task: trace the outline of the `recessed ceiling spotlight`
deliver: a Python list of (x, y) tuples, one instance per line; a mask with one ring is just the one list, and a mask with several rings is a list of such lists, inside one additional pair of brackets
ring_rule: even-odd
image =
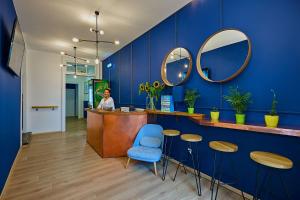
[(91, 31), (89, 32), (94, 32), (94, 29), (92, 28), (88, 29)]
[(61, 69), (63, 66), (63, 64), (60, 64)]
[(79, 39), (75, 37), (71, 39), (73, 40), (72, 41), (76, 43), (79, 42)]
[(104, 31), (102, 30), (99, 31), (100, 35), (104, 35)]
[(65, 55), (65, 52), (60, 52), (61, 55)]
[(77, 77), (77, 75), (74, 75), (73, 78), (76, 79)]
[(86, 60), (86, 63), (90, 63), (90, 61), (88, 60)]
[(121, 42), (117, 40), (115, 41), (114, 42), (115, 45), (119, 45), (120, 43)]
[(186, 68), (188, 68), (188, 65), (186, 64), (183, 66)]

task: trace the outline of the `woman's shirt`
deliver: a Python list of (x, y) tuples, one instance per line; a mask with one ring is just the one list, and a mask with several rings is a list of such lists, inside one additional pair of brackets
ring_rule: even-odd
[(97, 108), (98, 109), (108, 109), (112, 108), (112, 110), (116, 110), (115, 109), (114, 101), (112, 97), (109, 97), (109, 98), (105, 100), (105, 98), (102, 98), (102, 99), (99, 104)]

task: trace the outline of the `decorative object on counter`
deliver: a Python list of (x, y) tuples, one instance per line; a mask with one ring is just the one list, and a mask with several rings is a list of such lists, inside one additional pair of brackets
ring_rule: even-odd
[(188, 50), (184, 48), (179, 47), (171, 50), (165, 57), (162, 64), (161, 69), (161, 76), (164, 83), (169, 86), (177, 86), (182, 84), (188, 79), (192, 69), (192, 57)]
[(217, 107), (213, 107), (211, 112), (210, 113), (212, 123), (213, 122), (218, 122), (219, 120), (219, 112)]
[(274, 89), (271, 89), (272, 94), (273, 92), (273, 97), (271, 109), (268, 115), (265, 115), (265, 120), (266, 126), (272, 128), (276, 128), (278, 125), (279, 119), (279, 115), (278, 117), (276, 107), (278, 103)]
[(128, 107), (120, 107), (122, 113), (123, 112), (129, 112), (130, 110), (130, 108)]
[(159, 82), (159, 81), (155, 81), (151, 84), (148, 82), (139, 84), (139, 94), (143, 93), (141, 92), (145, 92), (147, 93), (146, 102), (146, 109), (154, 110), (156, 109), (155, 105), (159, 98), (161, 91), (164, 89), (165, 85), (165, 84)]
[(251, 43), (249, 37), (241, 31), (234, 29), (224, 29), (215, 33), (208, 38), (201, 47), (198, 53), (196, 62), (197, 66), (197, 70), (200, 76), (206, 81), (219, 83), (224, 82), (231, 80), (240, 74), (246, 67), (250, 59), (251, 55)]
[(251, 93), (247, 92), (248, 93), (242, 93), (239, 89), (238, 87), (230, 87), (229, 91), (229, 95), (225, 95), (224, 98), (233, 108), (236, 112), (236, 123), (239, 124), (245, 124), (245, 116), (244, 112), (247, 110), (247, 106), (251, 103)]
[(200, 96), (197, 91), (198, 90), (194, 90), (188, 89), (185, 91), (185, 98), (184, 100), (187, 105), (188, 109), (188, 113), (191, 114), (195, 113), (194, 112), (194, 106), (197, 99), (201, 97)]
[(174, 112), (174, 107), (173, 96), (169, 95), (162, 95), (161, 98), (161, 111), (164, 112)]

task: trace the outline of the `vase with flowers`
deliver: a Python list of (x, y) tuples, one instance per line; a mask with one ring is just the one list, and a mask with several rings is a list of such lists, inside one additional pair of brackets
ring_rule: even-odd
[(154, 81), (152, 84), (148, 82), (142, 83), (139, 84), (139, 94), (143, 93), (144, 91), (147, 95), (146, 100), (146, 109), (154, 110), (156, 109), (155, 105), (159, 98), (161, 91), (164, 89), (165, 85), (166, 84), (161, 83), (158, 81)]

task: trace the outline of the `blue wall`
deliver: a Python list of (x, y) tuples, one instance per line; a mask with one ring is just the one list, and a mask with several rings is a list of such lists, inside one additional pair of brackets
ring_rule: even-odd
[[(298, 79), (300, 72), (300, 39), (298, 35), (300, 31), (300, 0), (258, 0), (252, 1), (230, 0), (223, 1), (219, 0), (192, 0), (194, 1), (163, 21), (122, 49), (103, 61), (103, 67), (111, 62), (114, 67), (110, 71), (104, 67), (103, 70), (104, 78), (108, 79), (110, 73), (113, 97), (118, 106), (127, 105), (129, 101), (136, 106), (145, 106), (145, 95), (138, 96), (138, 83), (147, 81), (161, 80), (160, 73), (160, 68), (164, 57), (172, 48), (179, 47), (185, 48), (191, 52), (194, 64), (190, 78), (185, 84), (185, 88), (195, 88), (201, 93), (201, 98), (196, 105), (196, 111), (202, 113), (209, 114), (210, 109), (215, 106), (220, 108), (221, 114), (221, 120), (234, 121), (234, 112), (227, 103), (223, 101), (223, 95), (227, 93), (229, 86), (238, 85), (241, 89), (252, 93), (253, 101), (247, 113), (247, 123), (264, 124), (263, 115), (270, 109), (272, 97), (270, 90), (272, 87), (277, 93), (279, 102), (278, 107), (281, 127), (300, 127), (300, 85)], [(285, 174), (290, 191), (296, 200), (297, 190), (296, 186), (300, 177), (300, 158), (298, 154), (300, 150), (300, 139), (291, 137), (207, 127), (199, 126), (185, 118), (180, 118), (178, 123), (173, 122), (177, 119), (170, 117), (160, 117), (159, 122), (165, 128), (176, 128), (184, 132), (193, 132), (201, 134), (205, 139), (200, 148), (202, 159), (201, 171), (211, 175), (212, 152), (207, 146), (209, 141), (214, 139), (230, 141), (239, 144), (239, 152), (233, 156), (234, 160), (238, 161), (236, 174), (241, 175), (241, 181), (237, 187), (253, 194), (255, 172), (256, 166), (249, 158), (249, 152), (253, 150), (263, 150), (280, 153), (294, 160), (294, 168)], [(252, 45), (252, 56), (247, 68), (236, 79), (223, 84), (214, 84), (207, 82), (200, 77), (196, 70), (195, 61), (199, 48), (210, 35), (226, 27), (239, 29), (250, 37)], [(174, 153), (174, 158), (179, 158), (183, 145), (177, 140), (178, 145)], [(184, 104), (178, 104), (177, 109), (185, 109)], [(275, 183), (274, 188), (278, 187)]]
[(0, 193), (2, 190), (4, 185), (11, 167), (19, 148), (20, 144), (20, 79), (12, 74), (7, 68), (7, 56), (9, 49), (10, 37), (13, 26), (13, 23), (16, 16), (12, 0), (1, 0), (0, 3), (0, 71), (0, 164)]

